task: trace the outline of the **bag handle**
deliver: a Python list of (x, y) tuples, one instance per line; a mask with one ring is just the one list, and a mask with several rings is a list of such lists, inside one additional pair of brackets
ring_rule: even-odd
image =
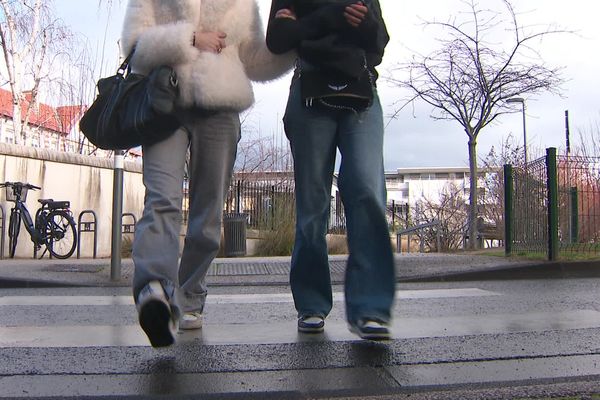
[(133, 56), (136, 49), (136, 46), (134, 46), (128, 55), (124, 60), (117, 70), (117, 74), (123, 76), (125, 75), (125, 72), (129, 73), (131, 69), (130, 64), (130, 62)]

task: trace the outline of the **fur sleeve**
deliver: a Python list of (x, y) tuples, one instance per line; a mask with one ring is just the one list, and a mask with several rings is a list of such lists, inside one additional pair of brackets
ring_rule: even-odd
[(169, 65), (173, 66), (191, 60), (197, 54), (197, 50), (192, 46), (193, 24), (186, 22), (171, 22), (162, 24), (156, 20), (156, 11), (153, 6), (154, 2), (149, 0), (129, 0), (123, 26), (122, 36), (123, 52), (126, 56), (135, 45), (135, 53), (131, 63), (134, 70), (141, 73), (148, 73), (154, 68), (161, 65)]
[(284, 74), (291, 69), (296, 58), (295, 50), (281, 55), (277, 55), (269, 51), (266, 45), (264, 31), (257, 6), (255, 0), (251, 0), (252, 6), (252, 11), (250, 14), (249, 32), (246, 40), (240, 44), (240, 57), (245, 67), (246, 73), (251, 80), (256, 81), (265, 81), (274, 79)]

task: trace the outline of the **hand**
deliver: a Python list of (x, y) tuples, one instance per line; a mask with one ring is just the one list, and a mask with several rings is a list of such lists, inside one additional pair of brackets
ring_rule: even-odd
[(209, 52), (220, 53), (225, 46), (226, 48), (225, 39), (227, 35), (223, 32), (194, 32), (194, 46), (200, 50)]
[(357, 27), (363, 22), (368, 12), (368, 8), (361, 2), (357, 2), (359, 3), (352, 4), (346, 7), (344, 12), (344, 16), (347, 22), (353, 27)]
[(296, 20), (296, 16), (294, 12), (290, 9), (285, 8), (277, 11), (275, 15), (275, 18), (288, 18), (294, 20)]

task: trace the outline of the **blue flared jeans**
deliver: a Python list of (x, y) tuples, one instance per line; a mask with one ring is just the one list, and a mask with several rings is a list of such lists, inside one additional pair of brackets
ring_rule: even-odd
[(284, 120), (285, 131), (289, 140), (294, 161), (297, 218), (295, 243), (292, 258), (290, 281), (294, 300), (299, 317), (310, 315), (327, 316), (332, 309), (332, 291), (326, 237), (331, 200), (331, 191), (337, 148), (341, 155), (338, 185), (345, 211), (349, 254), (345, 277), (345, 300), (347, 320), (352, 323), (364, 318), (375, 318), (386, 322), (390, 320), (395, 292), (395, 271), (390, 239), (385, 213), (386, 193), (383, 160), (383, 122), (382, 109), (376, 91), (373, 106), (360, 113), (317, 106), (306, 107), (301, 98), (299, 78), (292, 83)]

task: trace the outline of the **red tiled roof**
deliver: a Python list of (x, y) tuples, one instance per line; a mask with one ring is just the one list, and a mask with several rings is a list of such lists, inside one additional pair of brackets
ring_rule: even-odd
[[(84, 107), (80, 105), (72, 106), (66, 106), (54, 107), (39, 102), (37, 106), (32, 108), (29, 120), (30, 125), (36, 126), (65, 135), (69, 134), (72, 128), (83, 112)], [(13, 118), (12, 92), (0, 88), (0, 115)], [(23, 117), (29, 102), (30, 94), (21, 106)]]

